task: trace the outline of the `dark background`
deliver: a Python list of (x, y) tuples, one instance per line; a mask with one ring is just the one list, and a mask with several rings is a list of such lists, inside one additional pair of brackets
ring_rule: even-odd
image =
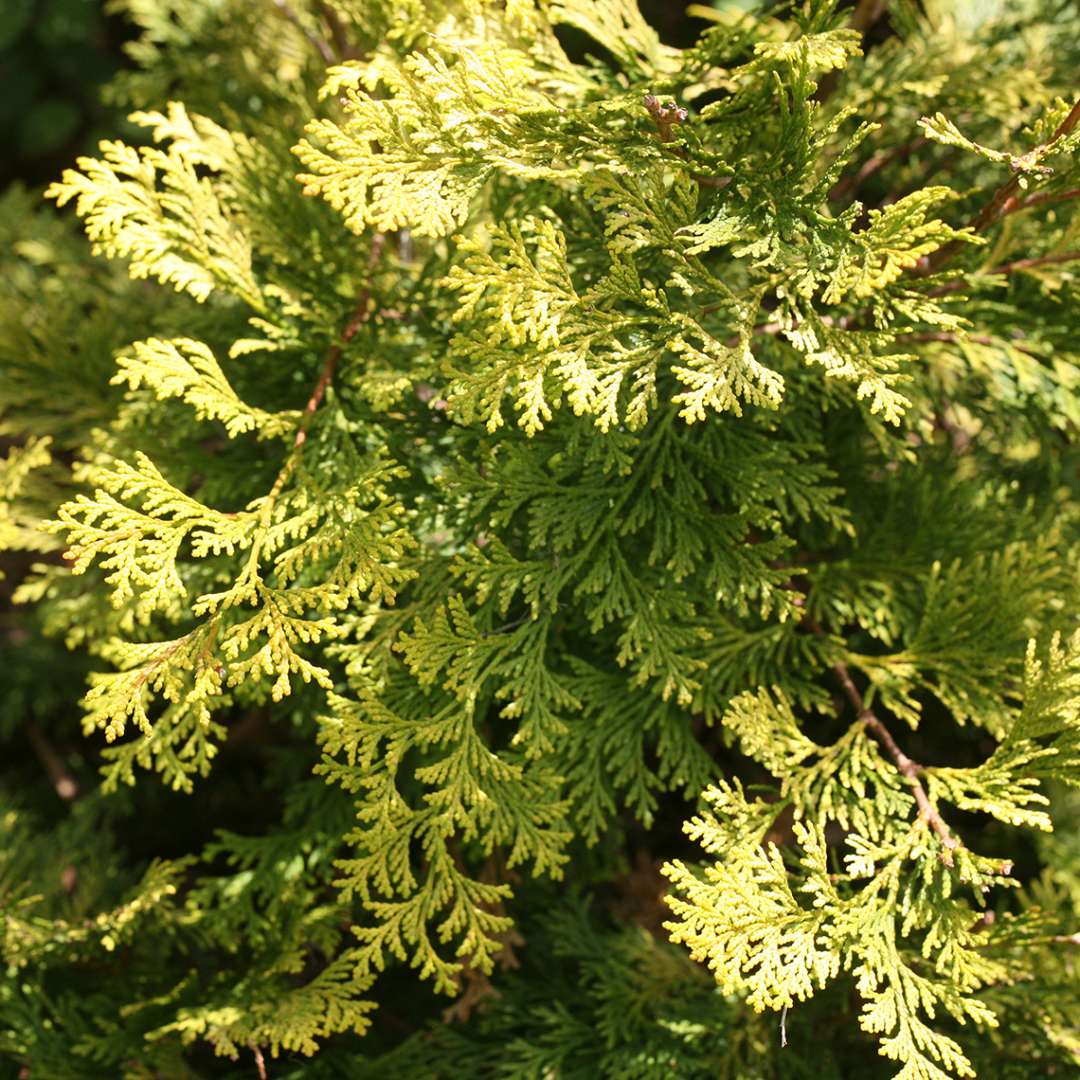
[[(123, 110), (101, 102), (101, 90), (115, 71), (129, 64), (122, 45), (136, 32), (120, 15), (106, 14), (107, 0), (0, 0), (0, 143), (5, 149), (0, 161), (0, 191), (16, 180), (37, 188), (51, 182), (78, 154), (91, 151), (100, 138), (117, 137)], [(687, 16), (682, 0), (639, 0), (641, 9), (667, 43), (689, 45), (707, 23)], [(247, 0), (253, 5), (264, 4), (271, 19), (270, 0)]]
[(91, 149), (100, 138), (114, 136), (114, 112), (100, 102), (101, 87), (125, 61), (121, 45), (133, 32), (120, 17), (105, 15), (103, 0), (0, 0), (0, 143), (5, 149), (0, 161), (0, 190), (16, 179), (36, 187), (56, 178), (77, 154)]

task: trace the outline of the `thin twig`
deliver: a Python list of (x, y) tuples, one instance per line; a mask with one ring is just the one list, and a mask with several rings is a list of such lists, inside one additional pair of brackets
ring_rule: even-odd
[(968, 334), (961, 334), (943, 331), (917, 332), (898, 334), (896, 340), (908, 342), (933, 342), (956, 343), (969, 342), (985, 345), (992, 345), (995, 339), (991, 335)]
[[(356, 305), (349, 320), (342, 331), (338, 340), (329, 349), (323, 370), (305, 408), (305, 417), (310, 417), (318, 408), (333, 377), (343, 349), (370, 317), (370, 295), (371, 291), (370, 282), (362, 288)], [(385, 240), (384, 233), (374, 233), (368, 257), (368, 270), (372, 272), (380, 259)], [(301, 446), (305, 440), (307, 427), (303, 422), (294, 442), (295, 447)]]
[[(344, 347), (368, 320), (371, 314), (371, 288), (369, 282), (361, 289), (355, 306), (342, 332), (329, 349), (322, 370), (305, 407), (294, 439), (292, 451), (278, 475), (264, 503), (263, 515), (268, 516), (278, 496), (295, 468), (312, 421), (332, 381)], [(368, 267), (371, 272), (380, 258), (385, 241), (384, 233), (374, 233), (368, 259)]]
[(33, 720), (26, 724), (25, 730), (36, 755), (43, 766), (58, 796), (65, 801), (71, 801), (78, 795), (79, 789), (78, 784), (49, 740)]
[(839, 180), (829, 192), (828, 197), (831, 201), (839, 201), (848, 195), (857, 192), (862, 183), (876, 172), (901, 158), (908, 156), (929, 141), (926, 137), (919, 137), (886, 151), (880, 151), (872, 156), (853, 174)]
[(1025, 339), (1010, 339), (984, 334), (974, 334), (937, 331), (935, 332), (921, 332), (905, 333), (897, 335), (896, 341), (915, 342), (938, 342), (962, 344), (966, 342), (988, 346), (992, 346), (1000, 343), (1021, 353), (1038, 358), (1041, 354)]
[(311, 31), (305, 26), (297, 13), (286, 0), (270, 0), (281, 16), (293, 24), (319, 53), (323, 60), (328, 66), (337, 63), (339, 59), (334, 50), (327, 42)]
[(1058, 192), (1037, 192), (1020, 201), (1009, 213), (1015, 213), (1045, 204), (1053, 204), (1074, 199), (1080, 198), (1080, 188), (1073, 188)]
[[(979, 233), (1005, 216), (1023, 207), (1025, 199), (1017, 199), (1016, 194), (1020, 188), (1022, 173), (1017, 169), (1012, 177), (996, 190), (990, 199), (969, 223), (968, 228), (975, 233)], [(1060, 139), (1071, 132), (1080, 120), (1080, 100), (1078, 100), (1047, 142), (1031, 151), (1027, 157), (1033, 160), (1050, 148)], [(963, 241), (955, 240), (932, 252), (923, 262), (922, 273), (927, 274), (933, 273), (958, 252), (963, 245)]]
[[(1015, 940), (996, 941), (992, 939), (983, 942), (975, 947), (994, 949), (1029, 949), (1034, 946), (1041, 946), (1057, 944), (1080, 946), (1080, 932), (1069, 934), (1061, 934), (1032, 938), (1023, 938)], [(971, 929), (975, 931), (983, 930), (990, 926), (994, 923), (993, 912), (986, 912)]]
[[(1061, 253), (1012, 261), (989, 270), (979, 272), (979, 276), (1007, 275), (1019, 271), (1035, 268), (1043, 265), (1058, 264), (1080, 260), (1080, 250)], [(929, 291), (926, 295), (933, 297), (960, 290), (969, 287), (970, 281), (959, 279), (954, 281), (947, 282)]]
[(264, 1057), (260, 1047), (256, 1045), (252, 1047), (259, 1077), (259, 1080), (267, 1080), (267, 1071)]
[(1080, 260), (1080, 250), (1018, 260), (1002, 265), (989, 272), (995, 274), (1007, 274), (1044, 265), (1063, 263)]
[[(1022, 175), (1018, 170), (1005, 184), (1000, 187), (991, 200), (976, 216), (971, 223), (971, 228), (978, 233), (998, 219), (1004, 208), (1010, 204), (1021, 184)], [(1078, 100), (1047, 142), (1027, 155), (1033, 159), (1054, 145), (1061, 138), (1070, 133), (1080, 119), (1080, 100)]]
[[(831, 666), (855, 711), (858, 718), (883, 746), (911, 788), (922, 818), (928, 823), (940, 840), (944, 849), (940, 856), (942, 862), (947, 866), (953, 866), (952, 852), (960, 846), (929, 797), (919, 778), (924, 769), (903, 751), (879, 717), (867, 706), (844, 661), (839, 660)], [(804, 619), (805, 624), (817, 635), (824, 636), (824, 631), (815, 618), (808, 614)]]
[(940, 857), (947, 866), (953, 866), (952, 851), (960, 845), (940, 815), (918, 778), (924, 768), (905, 754), (877, 715), (865, 705), (862, 696), (851, 677), (849, 669), (843, 661), (837, 661), (832, 667), (862, 723), (877, 738), (892, 758), (898, 769), (910, 785), (921, 815), (937, 835), (945, 850)]

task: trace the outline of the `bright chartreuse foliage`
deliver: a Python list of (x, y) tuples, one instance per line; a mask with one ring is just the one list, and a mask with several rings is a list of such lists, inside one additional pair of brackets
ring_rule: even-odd
[(1066, 0), (1011, 0), (967, 16), (949, 2), (718, 4), (696, 46), (665, 45), (631, 0), (114, 0), (140, 30), (111, 98), (131, 106), (132, 136), (79, 159), (45, 193), (79, 218), (92, 247), (18, 190), (0, 202), (7, 268), (0, 282), (0, 540), (13, 599), (0, 739), (32, 742), (42, 776), (0, 774), (0, 1053), (33, 1078), (270, 1076), (583, 1078), (1031, 1077), (1080, 1075), (1080, 805), (1080, 348), (1079, 12)]

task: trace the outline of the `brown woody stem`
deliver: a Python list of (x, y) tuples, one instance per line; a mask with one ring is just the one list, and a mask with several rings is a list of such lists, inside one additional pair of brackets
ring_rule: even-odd
[[(363, 287), (350, 317), (337, 340), (329, 350), (320, 376), (305, 407), (304, 417), (294, 442), (294, 447), (300, 447), (305, 440), (310, 418), (319, 407), (335, 373), (343, 348), (370, 318), (370, 284)], [(369, 270), (373, 270), (380, 258), (385, 241), (384, 233), (374, 233), (368, 259)]]
[[(1080, 251), (1066, 252), (1018, 260), (981, 272), (980, 276), (1004, 275), (1045, 265), (1065, 263), (1080, 260)], [(968, 287), (970, 283), (964, 280), (949, 281), (931, 290), (927, 296), (937, 296), (960, 290)]]
[(77, 782), (65, 765), (62, 758), (35, 722), (31, 721), (25, 727), (28, 738), (35, 753), (49, 777), (58, 796), (66, 801), (72, 801), (78, 794), (79, 788)]
[(886, 0), (858, 0), (854, 7), (848, 24), (850, 28), (864, 34), (874, 26), (886, 12)]
[[(361, 289), (355, 306), (344, 328), (329, 349), (322, 370), (305, 407), (294, 439), (292, 451), (278, 475), (269, 493), (262, 513), (268, 517), (276, 500), (296, 466), (314, 415), (322, 402), (335, 374), (344, 347), (370, 318), (371, 283)], [(369, 270), (373, 270), (381, 255), (385, 240), (384, 233), (374, 233), (368, 259)]]
[(1080, 198), (1080, 188), (1073, 188), (1058, 192), (1039, 192), (1031, 195), (1020, 201), (1010, 213), (1015, 213), (1045, 204), (1054, 204)]
[(837, 661), (833, 666), (833, 670), (862, 723), (884, 747), (911, 788), (922, 818), (928, 823), (940, 840), (944, 849), (940, 857), (947, 866), (953, 866), (952, 851), (960, 846), (930, 799), (919, 779), (923, 767), (906, 755), (877, 715), (866, 706), (862, 696), (854, 682), (847, 666), (843, 661)]
[[(845, 661), (839, 660), (832, 665), (832, 669), (854, 709), (859, 720), (881, 744), (911, 788), (921, 817), (932, 829), (939, 839), (944, 849), (940, 856), (942, 862), (950, 868), (953, 864), (952, 852), (960, 846), (960, 842), (954, 837), (919, 780), (923, 767), (908, 756), (896, 742), (891, 733), (877, 715), (867, 707)], [(824, 630), (814, 617), (808, 613), (804, 618), (804, 622), (812, 632), (819, 636), (824, 636)]]
[(286, 0), (271, 0), (273, 5), (281, 16), (294, 25), (311, 45), (318, 51), (325, 64), (329, 66), (339, 62), (339, 58), (329, 44), (309, 30), (303, 23), (298, 14)]
[(329, 28), (333, 39), (337, 61), (348, 58), (356, 58), (357, 54), (352, 49), (345, 25), (330, 3), (319, 0), (316, 6), (323, 20)]

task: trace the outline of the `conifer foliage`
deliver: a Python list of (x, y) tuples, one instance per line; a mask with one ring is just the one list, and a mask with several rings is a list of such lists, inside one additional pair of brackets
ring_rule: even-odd
[(665, 45), (631, 0), (115, 0), (139, 30), (111, 97), (131, 108), (131, 135), (75, 162), (45, 193), (66, 215), (13, 191), (0, 204), (7, 267), (0, 281), (0, 539), (10, 596), (0, 734), (14, 763), (0, 784), (0, 1054), (29, 1077), (904, 1077), (1080, 1076), (1080, 802), (1079, 452), (1080, 15), (1069, 0), (1006, 0), (989, 11), (945, 0), (717, 5), (693, 47)]

